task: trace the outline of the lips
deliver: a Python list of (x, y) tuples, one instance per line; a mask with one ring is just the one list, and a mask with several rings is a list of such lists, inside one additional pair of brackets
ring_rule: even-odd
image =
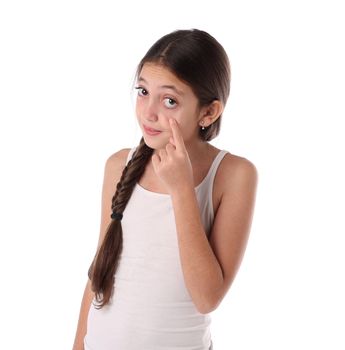
[(146, 130), (150, 132), (160, 132), (160, 130), (155, 129), (148, 127), (145, 125), (143, 125)]

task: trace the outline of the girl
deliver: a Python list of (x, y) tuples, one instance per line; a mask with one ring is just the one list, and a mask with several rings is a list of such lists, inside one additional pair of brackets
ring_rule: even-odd
[(213, 348), (210, 330), (210, 313), (218, 307), (233, 282), (244, 253), (252, 221), (258, 175), (255, 166), (247, 159), (216, 148), (208, 143), (219, 134), (222, 114), (230, 92), (230, 63), (222, 46), (209, 34), (204, 31), (194, 29), (175, 31), (162, 37), (148, 51), (138, 65), (136, 76), (137, 89), (136, 112), (138, 122), (143, 134), (138, 146), (131, 149), (123, 149), (108, 158), (105, 166), (102, 196), (102, 222), (97, 250), (88, 272), (89, 279), (85, 288), (73, 350), (163, 350), (190, 349), (207, 350)]

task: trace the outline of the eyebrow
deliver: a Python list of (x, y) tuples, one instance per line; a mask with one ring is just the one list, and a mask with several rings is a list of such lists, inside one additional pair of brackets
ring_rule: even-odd
[[(174, 85), (163, 85), (159, 87), (161, 88), (165, 88), (173, 90), (178, 94), (181, 96), (185, 95), (183, 94), (185, 93), (175, 87)], [(140, 76), (138, 79), (138, 81), (141, 81), (147, 83), (147, 82), (144, 78)]]

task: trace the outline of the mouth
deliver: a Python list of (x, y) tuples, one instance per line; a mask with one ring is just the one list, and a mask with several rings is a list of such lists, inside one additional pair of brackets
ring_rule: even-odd
[(143, 125), (145, 132), (151, 135), (155, 135), (161, 133), (161, 131), (159, 130), (155, 130), (157, 129), (150, 128), (143, 124)]

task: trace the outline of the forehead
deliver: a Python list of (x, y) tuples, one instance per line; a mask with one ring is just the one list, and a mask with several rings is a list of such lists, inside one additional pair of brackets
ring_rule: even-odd
[(138, 82), (143, 81), (150, 85), (159, 87), (163, 87), (174, 86), (182, 94), (188, 94), (192, 92), (191, 88), (168, 69), (161, 65), (150, 63), (145, 63), (143, 66), (141, 71), (138, 77)]

